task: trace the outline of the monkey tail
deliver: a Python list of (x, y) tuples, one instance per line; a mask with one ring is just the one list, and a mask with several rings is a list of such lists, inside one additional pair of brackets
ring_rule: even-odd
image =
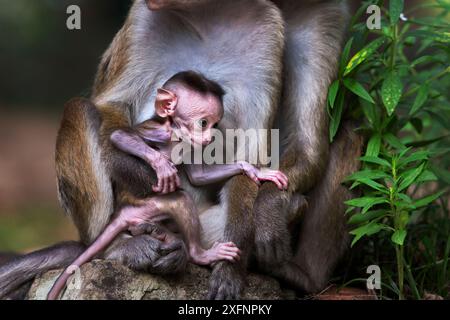
[(0, 299), (5, 299), (10, 294), (26, 283), (32, 280), (37, 276), (44, 273), (49, 270), (61, 268), (65, 267), (81, 254), (85, 248), (80, 242), (71, 241), (67, 242), (62, 242), (50, 247), (21, 256), (16, 257), (13, 259), (0, 266)]

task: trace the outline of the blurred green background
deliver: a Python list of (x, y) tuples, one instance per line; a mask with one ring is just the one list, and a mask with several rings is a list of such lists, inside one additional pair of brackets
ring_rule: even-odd
[[(0, 0), (0, 251), (30, 251), (64, 239), (76, 239), (77, 235), (68, 218), (64, 215), (57, 202), (54, 166), (54, 148), (57, 130), (64, 102), (75, 96), (86, 96), (90, 94), (90, 89), (100, 57), (123, 22), (131, 3), (131, 0)], [(82, 29), (70, 31), (66, 28), (67, 8), (71, 4), (79, 5), (81, 9)]]

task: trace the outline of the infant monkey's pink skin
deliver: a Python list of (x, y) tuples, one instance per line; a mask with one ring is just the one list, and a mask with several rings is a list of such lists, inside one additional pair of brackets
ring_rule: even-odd
[(117, 216), (106, 228), (94, 242), (62, 273), (53, 286), (47, 297), (48, 300), (54, 300), (58, 298), (68, 279), (76, 268), (89, 261), (105, 249), (121, 232), (129, 230), (134, 235), (146, 232), (163, 242), (169, 242), (170, 238), (175, 236), (169, 232), (165, 232), (153, 222), (159, 221), (162, 216), (170, 216), (176, 221), (187, 241), (190, 259), (193, 263), (201, 265), (208, 265), (220, 260), (226, 260), (233, 262), (240, 258), (240, 251), (232, 242), (220, 243), (215, 243), (212, 248), (206, 250), (201, 247), (199, 237), (200, 233), (198, 220), (191, 219), (193, 215), (198, 214), (192, 201), (182, 192), (178, 191), (173, 193), (165, 195), (159, 195), (143, 201), (140, 206), (129, 206), (122, 209)]

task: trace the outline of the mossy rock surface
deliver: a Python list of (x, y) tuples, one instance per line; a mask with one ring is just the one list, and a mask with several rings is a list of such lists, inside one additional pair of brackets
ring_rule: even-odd
[[(111, 261), (95, 260), (82, 266), (79, 271), (69, 280), (67, 288), (60, 299), (67, 300), (133, 300), (162, 299), (166, 300), (175, 299), (205, 299), (209, 285), (210, 269), (189, 265), (185, 273), (178, 276), (168, 276), (164, 277), (133, 271), (119, 263)], [(257, 274), (248, 274), (247, 283), (242, 299), (291, 299), (295, 296), (291, 291), (282, 289), (277, 281), (269, 277)], [(33, 300), (45, 299), (48, 292), (62, 270), (54, 270), (48, 272), (35, 280), (26, 298)]]

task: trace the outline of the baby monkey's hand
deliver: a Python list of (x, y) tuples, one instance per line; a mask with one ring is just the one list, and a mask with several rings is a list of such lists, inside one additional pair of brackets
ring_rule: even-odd
[(244, 161), (238, 163), (241, 165), (241, 166), (244, 173), (256, 183), (259, 185), (261, 181), (271, 181), (277, 185), (280, 190), (287, 190), (288, 186), (288, 179), (286, 175), (280, 171), (276, 170), (272, 170), (267, 168), (258, 168)]
[(175, 165), (167, 158), (163, 155), (158, 153), (158, 155), (153, 157), (149, 162), (150, 166), (156, 171), (158, 181), (157, 184), (152, 187), (153, 191), (159, 193), (166, 194), (170, 192), (173, 192), (180, 187), (180, 180), (178, 175), (178, 171)]

